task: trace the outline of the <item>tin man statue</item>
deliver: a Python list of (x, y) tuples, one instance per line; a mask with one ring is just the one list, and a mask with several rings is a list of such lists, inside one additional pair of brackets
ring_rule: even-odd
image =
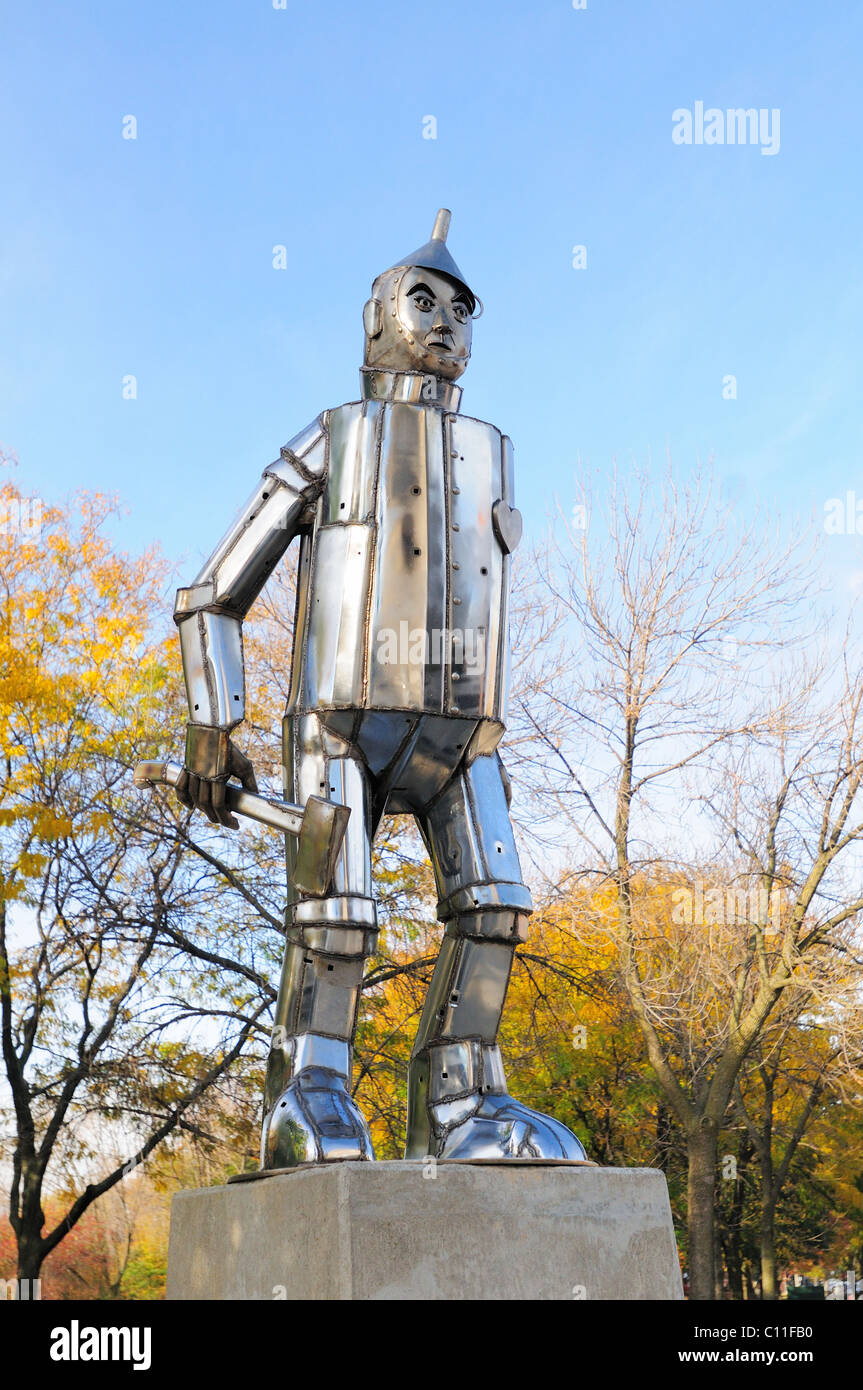
[[(255, 792), (254, 770), (230, 737), (244, 716), (243, 617), (294, 537), (301, 537), (292, 681), (284, 728), (285, 793), (301, 804), (315, 795), (351, 808), (345, 838), (326, 897), (289, 889), (286, 951), (266, 1080), (261, 1167), (374, 1158), (368, 1127), (351, 1094), (352, 1050), (364, 964), (376, 942), (370, 846), (383, 812), (413, 813), (432, 859), (444, 932), (410, 1062), (406, 1158), (583, 1160), (585, 1150), (568, 1128), (509, 1097), (497, 1037), (515, 950), (524, 940), (533, 902), (523, 881), (509, 816), (510, 785), (497, 751), (504, 727), (507, 682), (509, 559), (521, 536), (521, 516), (514, 507), (512, 442), (494, 426), (461, 414), (458, 380), (467, 367), (477, 300), (445, 245), (451, 213), (439, 211), (430, 241), (378, 276), (364, 310), (365, 348), (360, 400), (326, 411), (280, 450), (228, 533), (176, 604), (190, 713), (179, 796), (215, 822), (236, 826), (225, 799), (230, 777)], [(288, 873), (293, 873), (297, 843), (287, 837)]]

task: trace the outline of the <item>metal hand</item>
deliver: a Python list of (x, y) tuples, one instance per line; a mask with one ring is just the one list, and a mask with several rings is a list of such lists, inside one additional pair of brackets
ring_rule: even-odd
[(221, 824), (232, 829), (239, 829), (239, 823), (231, 813), (226, 801), (228, 778), (236, 776), (248, 792), (257, 793), (258, 787), (251, 761), (232, 743), (226, 732), (205, 726), (188, 725), (186, 750), (186, 764), (175, 786), (179, 801), (190, 809), (200, 810), (213, 824)]

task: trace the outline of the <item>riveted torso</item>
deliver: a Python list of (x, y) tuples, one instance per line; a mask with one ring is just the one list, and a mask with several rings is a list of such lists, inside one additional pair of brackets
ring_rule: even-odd
[(398, 711), (504, 724), (507, 675), (509, 560), (491, 519), (498, 498), (511, 503), (511, 445), (493, 425), (428, 405), (365, 400), (327, 412), (327, 480), (301, 548), (292, 711)]

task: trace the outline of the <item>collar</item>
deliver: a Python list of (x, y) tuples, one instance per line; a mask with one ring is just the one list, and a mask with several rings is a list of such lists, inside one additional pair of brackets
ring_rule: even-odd
[(448, 380), (428, 374), (362, 367), (361, 372), (361, 391), (363, 400), (382, 400), (413, 403), (435, 407), (447, 413), (458, 413), (463, 389)]

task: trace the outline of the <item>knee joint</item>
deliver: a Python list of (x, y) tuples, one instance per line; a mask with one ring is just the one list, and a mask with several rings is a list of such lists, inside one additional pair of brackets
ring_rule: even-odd
[(448, 920), (445, 934), (450, 937), (496, 941), (502, 941), (517, 945), (523, 944), (527, 938), (529, 913), (515, 909), (500, 908), (495, 910), (485, 910), (459, 913)]

